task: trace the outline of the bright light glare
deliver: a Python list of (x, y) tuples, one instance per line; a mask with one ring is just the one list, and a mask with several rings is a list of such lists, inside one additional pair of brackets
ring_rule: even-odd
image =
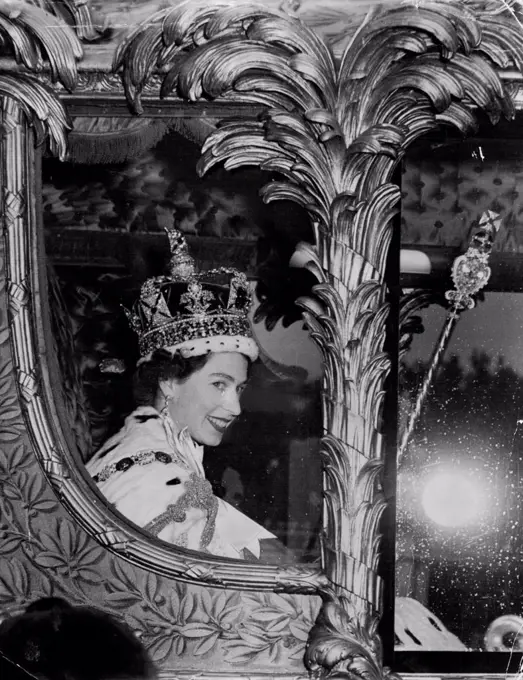
[(442, 471), (434, 474), (426, 481), (422, 496), (422, 506), (427, 516), (437, 524), (447, 527), (459, 527), (470, 523), (478, 518), (482, 509), (482, 499), (484, 495), (484, 491), (476, 480), (472, 479), (462, 472), (454, 472)]

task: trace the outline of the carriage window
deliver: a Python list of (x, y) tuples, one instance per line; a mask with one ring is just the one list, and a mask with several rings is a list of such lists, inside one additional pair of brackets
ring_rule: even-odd
[[(520, 575), (523, 467), (523, 357), (520, 344), (523, 325), (523, 294), (491, 292), (459, 321), (430, 389), (408, 447), (398, 466), (397, 613), (399, 624), (396, 633), (402, 636), (400, 648), (418, 649), (414, 635), (426, 650), (508, 650), (519, 647), (514, 635), (523, 623), (523, 598)], [(424, 334), (417, 337), (404, 362), (401, 378), (401, 424), (405, 422), (429, 367), (429, 358), (447, 314), (441, 307), (433, 307), (423, 314)]]
[[(273, 540), (264, 562), (313, 562), (319, 559), (318, 537), (321, 518), (321, 476), (318, 452), (322, 421), (319, 396), (322, 368), (318, 351), (306, 332), (294, 299), (311, 288), (307, 271), (288, 268), (297, 241), (310, 239), (308, 217), (292, 204), (265, 206), (258, 193), (269, 177), (256, 170), (233, 172), (218, 169), (201, 179), (196, 171), (200, 147), (172, 129), (171, 123), (155, 120), (77, 118), (71, 140), (71, 161), (43, 160), (43, 204), (46, 241), (56, 333), (63, 368), (80, 380), (81, 392), (70, 389), (66, 396), (81, 460), (99, 487), (117, 485), (119, 477), (143, 473), (140, 504), (116, 491), (124, 517), (158, 497), (158, 508), (130, 519), (159, 538), (180, 546), (243, 559), (262, 559), (259, 543)], [(241, 394), (241, 415), (236, 407), (206, 406), (204, 426), (189, 420), (204, 447), (203, 463), (189, 451), (178, 468), (171, 462), (169, 484), (154, 492), (153, 465), (162, 470), (164, 445), (159, 428), (154, 451), (144, 458), (146, 443), (156, 436), (147, 418), (173, 401), (154, 402), (144, 395), (152, 373), (138, 387), (142, 409), (131, 423), (149, 428), (116, 458), (125, 419), (137, 410), (135, 369), (139, 347), (121, 307), (132, 308), (145, 281), (165, 273), (170, 254), (166, 230), (176, 228), (183, 234), (199, 273), (222, 267), (234, 267), (246, 273), (253, 300), (248, 316), (260, 349), (259, 359), (250, 367), (248, 386), (244, 389), (244, 361), (215, 370), (233, 377)], [(185, 486), (198, 497), (206, 494), (202, 507), (183, 506)], [(218, 295), (230, 285), (225, 280), (204, 295)], [(198, 122), (192, 119), (187, 126), (197, 135)], [(160, 512), (174, 506), (171, 519)], [(202, 139), (211, 129), (203, 123)], [(211, 528), (216, 540), (207, 541)], [(191, 473), (202, 479), (193, 484)], [(149, 301), (141, 297), (144, 310)], [(180, 310), (171, 310), (173, 320)], [(223, 392), (229, 396), (229, 382)]]
[[(419, 316), (424, 331), (414, 334), (411, 346), (400, 360), (399, 383), (395, 629), (396, 651), (402, 670), (445, 671), (444, 657), (480, 652), (483, 661), (462, 662), (469, 671), (497, 670), (496, 654), (504, 669), (517, 670), (523, 646), (523, 603), (520, 562), (523, 548), (521, 525), (523, 518), (523, 232), (521, 225), (523, 169), (523, 145), (516, 139), (503, 143), (482, 139), (415, 150), (405, 164), (402, 179), (402, 208), (403, 290), (424, 289), (427, 299)], [(466, 252), (486, 215), (497, 221), (486, 263), (491, 270), (488, 284), (473, 295), (474, 308), (460, 310), (451, 321), (454, 308), (447, 291), (457, 290), (450, 273), (457, 257)]]

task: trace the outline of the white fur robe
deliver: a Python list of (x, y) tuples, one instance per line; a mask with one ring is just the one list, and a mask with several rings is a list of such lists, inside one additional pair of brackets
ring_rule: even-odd
[(202, 465), (203, 447), (197, 446), (185, 430), (180, 433), (175, 431), (172, 421), (151, 407), (140, 407), (128, 416), (122, 429), (105, 443), (86, 466), (88, 470), (109, 502), (122, 514), (136, 524), (164, 540), (179, 546), (232, 558), (260, 557), (260, 541), (276, 537), (229, 504), (213, 494)]

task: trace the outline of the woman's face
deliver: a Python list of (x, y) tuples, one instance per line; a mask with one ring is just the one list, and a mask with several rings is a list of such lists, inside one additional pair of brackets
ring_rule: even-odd
[(248, 378), (248, 359), (242, 354), (235, 352), (212, 353), (203, 367), (191, 374), (185, 382), (170, 381), (164, 388), (164, 394), (171, 397), (169, 404), (170, 415), (180, 430), (187, 427), (190, 435), (198, 443), (214, 447), (220, 443), (226, 430), (241, 412), (240, 396)]

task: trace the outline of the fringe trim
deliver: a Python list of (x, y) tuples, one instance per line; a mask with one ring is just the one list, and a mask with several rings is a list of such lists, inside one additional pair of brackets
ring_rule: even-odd
[(148, 120), (146, 124), (128, 129), (122, 129), (111, 132), (84, 132), (72, 131), (68, 137), (68, 144), (67, 161), (82, 164), (113, 164), (122, 163), (142, 155), (148, 151), (160, 141), (168, 131), (169, 123)]
[(68, 150), (66, 160), (70, 162), (89, 165), (100, 164), (118, 164), (141, 156), (157, 144), (168, 132), (172, 130), (198, 145), (202, 145), (208, 135), (216, 129), (216, 122), (212, 119), (189, 119), (177, 118), (166, 121), (160, 121), (148, 119), (141, 120), (139, 125), (135, 118), (132, 125), (108, 131), (96, 129), (96, 124), (92, 125), (89, 131), (73, 130), (68, 137)]
[(209, 135), (216, 130), (218, 121), (214, 119), (182, 118), (178, 118), (171, 121), (171, 130), (175, 131), (190, 141), (195, 143), (201, 146)]

